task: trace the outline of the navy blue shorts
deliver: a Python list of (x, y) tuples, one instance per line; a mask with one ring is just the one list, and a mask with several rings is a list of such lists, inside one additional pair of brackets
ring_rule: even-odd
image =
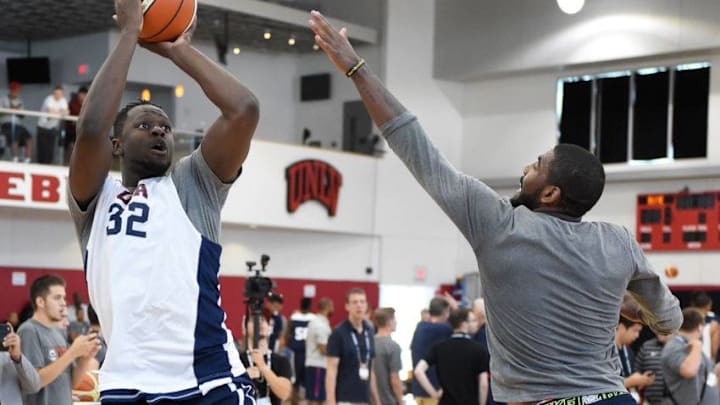
[(295, 380), (294, 385), (302, 387), (306, 386), (305, 385), (305, 373), (306, 375), (305, 366), (305, 357), (306, 357), (304, 352), (295, 352), (294, 356), (294, 364)]
[(305, 399), (312, 401), (325, 401), (326, 398), (325, 383), (326, 368), (313, 367), (309, 366), (305, 368)]
[[(131, 405), (255, 405), (255, 396), (254, 385), (243, 385), (237, 387), (237, 391), (232, 391), (228, 385), (223, 386), (213, 389), (204, 396), (190, 398), (186, 400), (168, 399), (153, 400), (152, 398), (148, 399), (144, 394), (138, 393), (136, 398), (120, 399), (102, 399), (101, 405), (116, 405), (114, 404)], [(241, 402), (241, 397), (245, 400)]]

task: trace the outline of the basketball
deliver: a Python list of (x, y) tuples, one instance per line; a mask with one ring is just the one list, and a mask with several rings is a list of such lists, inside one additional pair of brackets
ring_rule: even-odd
[(190, 27), (196, 15), (197, 7), (197, 0), (142, 0), (143, 18), (143, 26), (139, 36), (141, 41), (150, 42), (156, 42), (173, 41)]
[(99, 386), (97, 378), (97, 371), (88, 371), (83, 377), (81, 381), (74, 387), (72, 392), (73, 396), (77, 398), (78, 401), (97, 401), (99, 397)]
[(678, 273), (678, 269), (677, 267), (673, 265), (670, 265), (665, 268), (665, 275), (669, 278), (673, 278), (677, 277)]

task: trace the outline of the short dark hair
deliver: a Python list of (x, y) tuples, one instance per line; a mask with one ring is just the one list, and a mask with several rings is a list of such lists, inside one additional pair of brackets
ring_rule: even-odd
[(367, 296), (365, 290), (359, 287), (354, 287), (347, 290), (345, 298), (345, 302), (348, 303), (351, 295), (355, 295), (355, 294)]
[(395, 309), (390, 307), (383, 308), (379, 308), (375, 310), (374, 314), (374, 318), (376, 325), (380, 328), (385, 327), (389, 321), (395, 318)]
[(459, 308), (452, 310), (449, 316), (448, 321), (453, 329), (456, 329), (460, 327), (462, 323), (467, 321), (470, 313), (469, 309), (465, 308)]
[(271, 293), (269, 298), (269, 302), (274, 303), (283, 303), (284, 301), (282, 294), (274, 292), (272, 293)]
[(82, 86), (78, 88), (77, 93), (88, 93), (88, 88), (86, 86)]
[(605, 183), (605, 174), (603, 166), (599, 159), (585, 149), (573, 144), (557, 144), (553, 150), (554, 155), (549, 167), (548, 184), (558, 186), (561, 191), (560, 206), (568, 216), (581, 217), (594, 206), (602, 195)]
[(45, 298), (49, 293), (52, 286), (58, 285), (63, 287), (66, 285), (64, 279), (57, 275), (51, 274), (47, 274), (35, 279), (31, 285), (30, 290), (30, 299), (33, 310), (37, 310), (36, 303), (36, 299), (39, 297)]
[(637, 324), (638, 325), (642, 325), (640, 322), (634, 321), (626, 318), (622, 316), (620, 316), (618, 325), (622, 325), (627, 329)]
[(59, 90), (63, 90), (63, 86), (61, 85), (55, 85), (53, 89), (53, 91)]
[(113, 124), (113, 132), (111, 138), (119, 138), (122, 134), (123, 128), (128, 115), (129, 111), (138, 106), (145, 105), (149, 105), (154, 106), (162, 110), (163, 108), (149, 101), (141, 99), (138, 99), (125, 105), (118, 113)]
[(324, 297), (319, 300), (318, 305), (318, 310), (320, 311), (328, 310), (333, 303), (331, 299), (327, 297)]
[(312, 298), (308, 297), (304, 297), (301, 299), (300, 306), (301, 311), (310, 311), (312, 306)]
[(446, 299), (440, 297), (436, 297), (431, 300), (429, 306), (429, 312), (430, 316), (441, 316), (449, 308), (449, 304)]
[(704, 291), (698, 291), (691, 294), (690, 305), (696, 308), (702, 308), (708, 305), (712, 305), (712, 299), (708, 293)]
[(705, 319), (701, 312), (694, 308), (687, 308), (682, 311), (683, 317), (683, 321), (680, 330), (685, 332), (692, 331), (696, 329), (701, 325), (705, 323)]
[(97, 314), (92, 305), (88, 305), (88, 309), (87, 313), (88, 317), (88, 321), (90, 325), (99, 325), (99, 320)]

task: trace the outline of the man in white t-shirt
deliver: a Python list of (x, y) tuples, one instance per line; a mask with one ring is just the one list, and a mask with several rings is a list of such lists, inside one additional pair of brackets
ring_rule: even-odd
[[(54, 159), (55, 147), (60, 135), (60, 119), (46, 117), (42, 117), (38, 120), (37, 141), (37, 157), (38, 163), (52, 163)], [(68, 102), (63, 95), (63, 88), (60, 86), (56, 86), (51, 94), (46, 97), (41, 108), (41, 112), (60, 115), (67, 115), (69, 112)]]
[(326, 397), (325, 386), (325, 377), (327, 365), (326, 350), (328, 339), (332, 331), (329, 322), (329, 318), (333, 312), (333, 303), (331, 299), (324, 297), (319, 300), (317, 316), (307, 325), (307, 336), (305, 341), (306, 347), (305, 372), (305, 397), (309, 405), (319, 405), (324, 402)]

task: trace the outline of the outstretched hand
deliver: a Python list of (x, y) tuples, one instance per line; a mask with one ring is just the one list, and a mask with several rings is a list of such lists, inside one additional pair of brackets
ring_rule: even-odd
[(186, 31), (173, 41), (157, 42), (156, 43), (139, 41), (139, 45), (150, 51), (166, 58), (171, 58), (174, 49), (183, 45), (190, 45), (197, 23), (197, 17), (194, 17), (193, 21)]
[(345, 73), (361, 59), (354, 50), (347, 37), (347, 32), (346, 27), (338, 30), (331, 26), (325, 17), (320, 12), (312, 10), (309, 25), (311, 29), (315, 34), (315, 40), (318, 45), (327, 55), (332, 62), (341, 72)]

